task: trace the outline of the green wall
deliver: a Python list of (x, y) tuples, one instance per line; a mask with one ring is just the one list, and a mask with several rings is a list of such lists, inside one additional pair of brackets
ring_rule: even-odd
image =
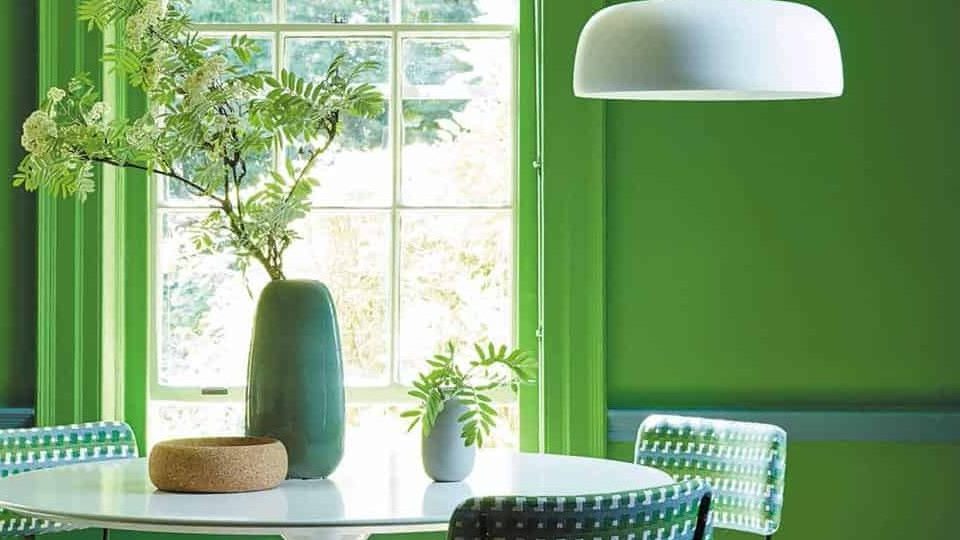
[(36, 205), (34, 196), (8, 187), (12, 174), (23, 154), (19, 141), (20, 124), (34, 107), (37, 93), (36, 82), (36, 10), (33, 2), (8, 2), (0, 19), (0, 103), (0, 132), (8, 134), (0, 143), (0, 169), (6, 176), (0, 183), (0, 407), (33, 407), (35, 392), (36, 322)]
[(888, 0), (819, 0), (813, 3), (834, 22), (844, 53), (846, 93), (832, 101), (769, 103), (610, 103), (607, 109), (607, 247), (609, 395), (610, 405), (748, 406), (960, 405), (960, 279), (960, 173), (960, 74), (955, 23), (960, 19), (960, 4), (947, 0), (908, 4)]
[[(776, 103), (666, 103), (610, 102), (606, 109), (606, 185), (607, 383), (609, 407), (798, 408), (901, 408), (950, 409), (960, 406), (960, 251), (957, 236), (960, 226), (960, 74), (955, 24), (960, 18), (960, 5), (950, 0), (906, 4), (889, 0), (818, 0), (810, 2), (835, 23), (845, 58), (846, 94), (833, 101)], [(947, 521), (952, 479), (960, 477), (960, 446), (823, 442), (791, 444), (782, 540), (931, 537), (949, 537)], [(610, 445), (609, 456), (630, 459), (629, 445)]]

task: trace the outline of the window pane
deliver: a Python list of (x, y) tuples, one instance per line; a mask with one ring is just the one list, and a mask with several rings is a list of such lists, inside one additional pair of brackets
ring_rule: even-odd
[(403, 111), (404, 128), (402, 198), (405, 205), (414, 206), (449, 205), (476, 205), (505, 206), (512, 200), (513, 173), (511, 156), (512, 134), (509, 104), (509, 44), (506, 39), (407, 39), (403, 45), (404, 60)]
[(286, 21), (294, 22), (357, 24), (372, 23), (388, 23), (390, 15), (390, 0), (286, 0)]
[[(389, 206), (392, 200), (392, 165), (389, 147), (389, 115), (386, 110), (376, 119), (362, 119), (348, 116), (344, 118), (341, 131), (333, 145), (318, 161), (314, 174), (321, 184), (313, 192), (314, 203), (319, 206)], [(383, 93), (388, 93), (390, 42), (385, 39), (335, 39), (289, 38), (286, 42), (285, 64), (288, 69), (308, 79), (316, 79), (323, 75), (335, 57), (340, 54), (347, 55), (346, 70), (359, 61), (372, 60), (379, 63), (379, 68), (367, 76), (365, 82), (377, 85)], [(296, 155), (295, 149), (288, 149), (288, 156)], [(314, 145), (324, 141), (313, 141)]]
[(299, 226), (303, 238), (292, 245), (286, 259), (288, 277), (319, 279), (329, 287), (335, 301), (340, 329), (346, 384), (351, 386), (382, 385), (389, 383), (390, 289), (389, 273), (391, 240), (389, 212), (351, 214), (314, 213)]
[(515, 22), (517, 14), (516, 0), (402, 0), (403, 22), (410, 23), (486, 23), (509, 24)]
[[(197, 255), (192, 243), (191, 228), (205, 213), (168, 213), (163, 216), (163, 237), (159, 259), (163, 286), (160, 358), (158, 364), (160, 385), (186, 387), (245, 385), (248, 348), (256, 298), (267, 281), (265, 274), (254, 262), (247, 272), (249, 283), (245, 282), (232, 253)], [(302, 237), (288, 252), (285, 263), (289, 278), (321, 279), (331, 289), (338, 311), (346, 384), (351, 385), (386, 384), (389, 380), (389, 285), (390, 237), (389, 212), (378, 214), (313, 214), (295, 225)]]
[(510, 204), (513, 188), (509, 141), (509, 121), (502, 103), (485, 100), (467, 101), (404, 101), (404, 128), (402, 196), (403, 204), (410, 206), (504, 206)]
[(409, 382), (422, 367), (424, 359), (442, 350), (444, 343), (452, 339), (462, 346), (488, 340), (498, 343), (512, 343), (512, 219), (509, 211), (478, 211), (466, 213), (436, 213), (409, 211), (401, 215), (399, 359), (401, 382)]
[(192, 242), (192, 227), (208, 214), (201, 212), (184, 213), (162, 213), (162, 234), (158, 254), (162, 306), (159, 341), (158, 380), (161, 385), (179, 387), (215, 386), (219, 387), (244, 386), (246, 376), (246, 360), (255, 304), (250, 294), (258, 292), (265, 282), (265, 273), (253, 266), (248, 273), (251, 288), (250, 292), (232, 253), (198, 254)]
[(261, 23), (273, 21), (273, 13), (272, 0), (193, 0), (189, 13), (193, 22), (204, 23)]
[(242, 73), (251, 73), (256, 70), (273, 72), (273, 63), (274, 55), (272, 38), (268, 35), (243, 33), (254, 40), (259, 48), (251, 57), (249, 62), (243, 64), (229, 45), (233, 33), (204, 33), (204, 37), (212, 38), (217, 41), (209, 50), (207, 55), (222, 54), (233, 64), (243, 65)]
[(403, 96), (407, 98), (450, 99), (494, 98), (503, 100), (511, 95), (511, 80), (510, 44), (508, 38), (478, 38), (474, 39), (403, 39)]
[[(274, 167), (273, 162), (272, 152), (266, 151), (257, 154), (250, 154), (246, 157), (247, 173), (242, 183), (242, 192), (248, 196), (259, 186), (269, 172)], [(178, 180), (165, 177), (162, 178), (164, 190), (162, 195), (166, 204), (170, 205), (191, 206), (208, 206), (214, 203), (211, 199), (193, 194), (191, 190), (183, 183)], [(208, 164), (207, 157), (198, 155), (188, 162), (178, 163), (176, 167), (189, 180), (195, 170)]]
[[(150, 444), (168, 439), (185, 437), (235, 435), (244, 433), (245, 410), (243, 402), (219, 402), (207, 403), (155, 400), (150, 402), (148, 410), (148, 440)], [(407, 431), (408, 421), (399, 417), (400, 413), (409, 408), (410, 404), (348, 404), (346, 410), (345, 452), (358, 452), (381, 446), (387, 440), (394, 449), (416, 455), (420, 448), (420, 430)], [(496, 425), (484, 446), (490, 448), (516, 448), (519, 429), (519, 415), (516, 403), (499, 403), (494, 405), (499, 414)]]
[(148, 413), (148, 442), (152, 444), (166, 439), (201, 436), (239, 435), (243, 433), (245, 413), (243, 403), (238, 402), (216, 403), (183, 402), (173, 401), (150, 401)]
[[(420, 451), (422, 429), (418, 426), (408, 433), (409, 420), (399, 417), (400, 413), (410, 408), (412, 404), (384, 404), (348, 404), (346, 411), (346, 423), (345, 452), (357, 451), (361, 452), (365, 449), (381, 447), (387, 440), (392, 449), (412, 455), (417, 455)], [(503, 448), (514, 449), (518, 446), (519, 420), (518, 408), (515, 402), (493, 404), (499, 415), (490, 435), (484, 444), (484, 448)]]

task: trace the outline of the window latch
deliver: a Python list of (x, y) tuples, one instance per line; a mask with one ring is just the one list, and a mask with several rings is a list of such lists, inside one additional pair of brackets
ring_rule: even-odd
[(229, 390), (227, 388), (217, 387), (206, 387), (201, 389), (201, 395), (208, 396), (224, 396), (229, 394)]

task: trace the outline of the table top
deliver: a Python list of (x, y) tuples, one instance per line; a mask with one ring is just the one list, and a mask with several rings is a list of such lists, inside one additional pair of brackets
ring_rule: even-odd
[(673, 482), (663, 471), (628, 463), (590, 458), (480, 450), (473, 473), (461, 483), (433, 483), (423, 473), (419, 455), (384, 452), (348, 456), (329, 480), (287, 480), (274, 490), (237, 494), (176, 494), (157, 491), (149, 481), (146, 459), (74, 465), (25, 473), (0, 480), (0, 506), (22, 513), (80, 525), (148, 531), (249, 534), (280, 533), (302, 529), (334, 529), (346, 533), (365, 533), (444, 530), (455, 507), (469, 497), (495, 495), (544, 495), (561, 496), (622, 491), (654, 487)]

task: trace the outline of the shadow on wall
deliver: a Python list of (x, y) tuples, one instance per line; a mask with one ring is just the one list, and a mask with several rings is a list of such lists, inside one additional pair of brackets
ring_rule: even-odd
[(0, 144), (0, 170), (6, 179), (0, 182), (0, 407), (33, 407), (35, 398), (36, 358), (36, 196), (10, 188), (8, 184), (23, 153), (19, 140), (22, 122), (35, 106), (37, 94), (36, 2), (4, 2), (0, 26), (0, 79), (5, 81), (0, 99), (0, 132), (7, 134)]

